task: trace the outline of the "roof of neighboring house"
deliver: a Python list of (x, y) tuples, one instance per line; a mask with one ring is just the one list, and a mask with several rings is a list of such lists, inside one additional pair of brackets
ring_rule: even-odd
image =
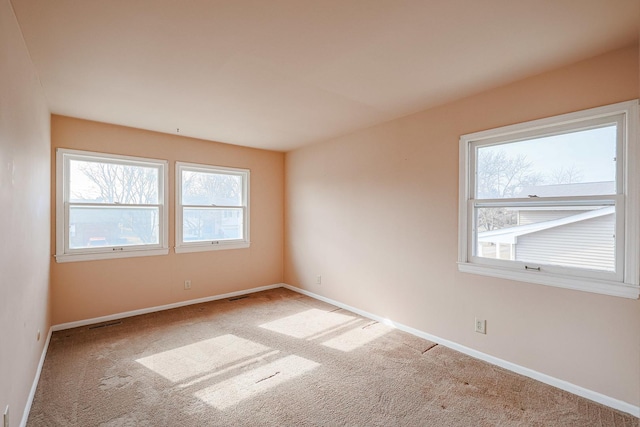
[(515, 197), (525, 198), (531, 195), (535, 195), (539, 197), (582, 196), (612, 194), (616, 193), (615, 181), (604, 181), (602, 182), (594, 182), (550, 185), (539, 185), (523, 187), (519, 194)]
[(615, 213), (615, 207), (610, 206), (602, 208), (588, 211), (562, 218), (553, 220), (530, 224), (511, 227), (498, 230), (487, 231), (478, 233), (478, 242), (506, 243), (515, 244), (517, 237), (557, 227)]

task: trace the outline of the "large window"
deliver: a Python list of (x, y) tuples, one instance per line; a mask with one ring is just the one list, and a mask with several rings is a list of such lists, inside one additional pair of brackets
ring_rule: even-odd
[(177, 187), (176, 202), (176, 253), (184, 252), (244, 248), (249, 247), (249, 170), (201, 165), (177, 162), (176, 167)]
[(167, 234), (167, 197), (165, 189), (167, 178), (167, 165), (165, 161), (62, 149), (57, 149), (56, 226), (56, 262), (168, 254)]
[(632, 101), (613, 105), (462, 136), (460, 142), (460, 240), (459, 267), (461, 271), (632, 298), (638, 298), (639, 215), (638, 196), (640, 189), (638, 167), (638, 101)]

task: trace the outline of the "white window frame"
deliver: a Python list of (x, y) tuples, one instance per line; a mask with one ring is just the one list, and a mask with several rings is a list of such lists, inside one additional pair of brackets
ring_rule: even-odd
[[(182, 162), (176, 162), (176, 195), (175, 228), (176, 232), (175, 253), (185, 253), (218, 250), (238, 249), (250, 247), (250, 210), (249, 206), (250, 182), (250, 170), (246, 169)], [(183, 229), (183, 212), (184, 208), (196, 207), (205, 207), (201, 205), (182, 205), (182, 171), (189, 171), (206, 173), (223, 174), (241, 176), (243, 185), (242, 192), (243, 226), (243, 238), (232, 240), (215, 240), (192, 242), (187, 242), (183, 241), (184, 232)], [(216, 206), (216, 208), (232, 208), (236, 209), (240, 206)]]
[[(639, 114), (638, 99), (586, 110), (464, 135), (460, 137), (459, 194), (459, 241), (458, 270), (463, 272), (615, 296), (637, 299), (640, 295), (639, 277), (640, 235), (640, 155), (638, 130)], [(573, 202), (591, 205), (595, 202), (616, 205), (616, 273), (608, 273), (568, 268), (534, 265), (517, 261), (490, 259), (475, 256), (474, 209), (483, 205), (475, 200), (475, 152), (477, 147), (485, 146), (539, 136), (546, 136), (573, 129), (582, 129), (585, 125), (618, 116), (622, 142), (618, 144), (617, 181), (617, 193), (608, 197), (575, 197)], [(510, 205), (529, 206), (537, 204), (553, 205), (554, 201), (551, 197), (542, 198), (493, 200), (488, 203), (504, 203)]]
[[(56, 151), (56, 250), (55, 259), (57, 263), (148, 256), (167, 255), (169, 251), (168, 246), (168, 193), (167, 189), (168, 177), (168, 162), (164, 160), (119, 155), (59, 148)], [(158, 169), (158, 204), (152, 205), (130, 205), (134, 206), (151, 206), (159, 208), (159, 243), (133, 246), (113, 246), (70, 249), (68, 235), (69, 225), (70, 191), (68, 180), (70, 172), (69, 164), (70, 160), (88, 160), (111, 163), (149, 167)], [(124, 206), (121, 204), (99, 204), (103, 206)]]

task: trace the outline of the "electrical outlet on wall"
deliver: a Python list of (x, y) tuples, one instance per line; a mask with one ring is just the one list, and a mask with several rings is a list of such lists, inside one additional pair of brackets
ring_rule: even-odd
[(191, 280), (185, 280), (184, 283), (184, 289), (186, 290), (190, 290), (191, 288)]
[(475, 318), (475, 332), (483, 334), (486, 334), (486, 320), (477, 318)]
[(321, 285), (322, 283), (322, 279), (321, 275), (317, 275), (316, 278), (316, 283), (317, 285)]

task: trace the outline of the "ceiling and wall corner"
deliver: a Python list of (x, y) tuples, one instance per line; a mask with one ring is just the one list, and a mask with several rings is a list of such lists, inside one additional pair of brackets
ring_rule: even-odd
[[(523, 80), (325, 142), (286, 152), (285, 282), (289, 284), (496, 357), (618, 400), (640, 414), (640, 301), (458, 272), (457, 263), (458, 225), (458, 175), (460, 135), (633, 99), (638, 95), (639, 56), (637, 46), (631, 46)], [(486, 319), (487, 335), (474, 333), (474, 318)], [(322, 284), (316, 284), (315, 275), (322, 274)]]
[(136, 1), (12, 0), (24, 37), (37, 68), (52, 112), (57, 114), (170, 133), (217, 141), (283, 151), (348, 133), (635, 43), (638, 37), (639, 2), (635, 0), (561, 0), (489, 0), (485, 1), (413, 0), (326, 0), (320, 1), (274, 0), (198, 1), (146, 0)]

